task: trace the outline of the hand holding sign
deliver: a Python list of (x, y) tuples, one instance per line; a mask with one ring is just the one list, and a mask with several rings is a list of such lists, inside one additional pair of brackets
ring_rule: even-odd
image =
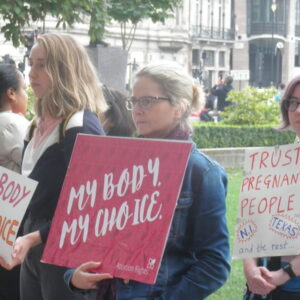
[(37, 182), (2, 167), (0, 167), (0, 256), (3, 258), (0, 262), (3, 267), (10, 269), (21, 261), (18, 257), (12, 258), (12, 253), (14, 244), (17, 234), (20, 225), (25, 212), (37, 185)]
[(114, 277), (110, 274), (106, 273), (95, 273), (91, 271), (93, 270), (100, 267), (101, 263), (99, 262), (89, 262), (87, 263), (83, 263), (80, 267), (76, 269), (72, 277), (71, 281), (73, 285), (74, 286), (81, 289), (96, 289), (99, 282), (106, 279), (111, 279)]

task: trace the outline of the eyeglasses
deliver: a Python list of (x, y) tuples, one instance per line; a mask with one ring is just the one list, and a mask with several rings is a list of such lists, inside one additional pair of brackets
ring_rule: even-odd
[(295, 112), (300, 104), (300, 102), (298, 102), (296, 98), (287, 98), (289, 99), (285, 99), (283, 105), (284, 103), (284, 107), (290, 112)]
[(126, 102), (126, 108), (129, 110), (133, 110), (133, 108), (137, 105), (139, 105), (140, 108), (144, 110), (147, 110), (151, 108), (157, 103), (160, 101), (164, 100), (166, 101), (170, 101), (170, 99), (166, 97), (152, 96), (145, 96), (143, 97), (138, 98), (132, 97), (128, 98)]

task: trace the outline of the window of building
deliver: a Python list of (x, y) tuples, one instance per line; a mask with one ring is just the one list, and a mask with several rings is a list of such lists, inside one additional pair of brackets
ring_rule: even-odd
[(222, 5), (221, 0), (219, 0), (218, 11), (218, 15), (219, 13), (218, 18), (218, 26), (220, 31), (221, 31), (222, 25)]
[(219, 67), (225, 67), (225, 53), (224, 51), (220, 51), (219, 54)]
[(182, 7), (177, 7), (176, 10), (176, 25), (179, 26), (183, 24), (183, 11)]
[(214, 51), (206, 50), (205, 53), (205, 59), (203, 59), (204, 61), (204, 66), (214, 66), (215, 64)]
[(297, 0), (296, 3), (295, 19), (295, 23), (296, 25), (300, 25), (300, 0)]
[(300, 67), (300, 41), (298, 40), (296, 40), (295, 43), (295, 67)]
[(251, 4), (251, 18), (252, 22), (256, 23), (265, 22), (269, 22), (267, 23), (273, 22), (273, 16), (276, 23), (284, 23), (285, 21), (285, 16), (286, 0), (279, 0), (275, 1), (276, 7), (274, 14), (271, 8), (273, 3), (272, 0), (249, 0)]
[(211, 5), (210, 0), (208, 0), (207, 5), (207, 24), (205, 25), (210, 26), (211, 24), (211, 13), (212, 13), (211, 9)]
[(200, 62), (200, 53), (199, 49), (193, 49), (192, 52), (192, 62), (194, 66), (199, 66)]

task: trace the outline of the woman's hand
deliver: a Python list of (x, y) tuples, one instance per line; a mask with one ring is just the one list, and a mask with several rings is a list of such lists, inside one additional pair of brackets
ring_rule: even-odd
[(12, 255), (12, 262), (13, 263), (9, 264), (1, 257), (0, 258), (0, 265), (6, 269), (9, 270), (20, 264), (22, 264), (29, 250), (33, 247), (38, 245), (42, 242), (41, 239), (39, 231), (34, 231), (36, 232), (33, 232), (17, 238), (14, 244)]
[(287, 282), (290, 278), (288, 274), (281, 269), (278, 270), (270, 272), (271, 277), (266, 279), (269, 283), (275, 285), (275, 286), (279, 286)]
[(8, 264), (4, 259), (4, 258), (0, 256), (0, 266), (8, 270), (9, 270), (13, 269), (16, 264), (15, 265), (13, 261), (12, 264)]
[(250, 291), (256, 294), (263, 295), (265, 295), (269, 293), (274, 289), (276, 288), (276, 285), (272, 283), (272, 275), (270, 271), (267, 268), (263, 267), (256, 267), (248, 274), (247, 279), (247, 281)]
[(89, 262), (81, 265), (75, 270), (71, 279), (71, 284), (75, 287), (81, 289), (96, 289), (97, 287), (97, 282), (101, 281), (105, 279), (111, 279), (114, 277), (110, 274), (106, 273), (101, 274), (99, 273), (92, 273), (92, 270), (99, 267), (102, 264), (99, 262)]
[(274, 289), (276, 288), (276, 285), (275, 285), (271, 282), (272, 276), (271, 272), (266, 268), (264, 267), (258, 267), (257, 264), (257, 260), (255, 259), (250, 258), (244, 260), (244, 271), (248, 286), (251, 292), (261, 295), (265, 295), (269, 293)]

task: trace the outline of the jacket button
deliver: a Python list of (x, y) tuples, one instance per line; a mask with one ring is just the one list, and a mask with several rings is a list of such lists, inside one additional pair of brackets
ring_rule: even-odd
[(125, 279), (123, 281), (124, 284), (128, 285), (130, 281), (131, 280)]

